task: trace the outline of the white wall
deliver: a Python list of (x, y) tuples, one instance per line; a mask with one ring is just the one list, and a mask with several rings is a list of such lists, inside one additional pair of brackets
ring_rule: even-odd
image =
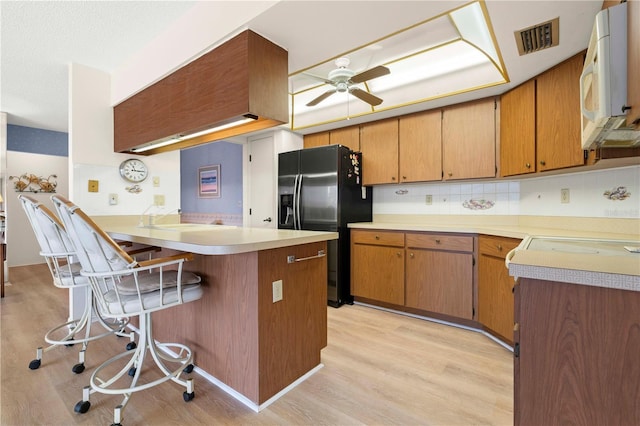
[[(30, 224), (17, 198), (20, 193), (16, 192), (13, 185), (14, 181), (8, 181), (6, 194), (9, 202), (5, 203), (8, 219), (7, 236), (11, 243), (8, 247), (7, 254), (7, 263), (9, 267), (43, 263), (43, 259), (39, 254), (40, 249)], [(7, 151), (7, 176), (19, 176), (26, 173), (44, 177), (54, 174), (58, 177), (51, 180), (57, 182), (56, 192), (66, 197), (69, 185), (68, 174), (68, 162), (67, 157), (26, 153), (15, 151)], [(55, 211), (50, 199), (51, 193), (23, 193), (40, 201), (50, 209)]]
[[(622, 168), (575, 173), (571, 174), (503, 181), (485, 181), (457, 183), (442, 183), (376, 186), (374, 190), (373, 214), (454, 215), (523, 215), (546, 216), (567, 216), (613, 218), (640, 218), (640, 165)], [(604, 193), (621, 186), (625, 187), (630, 196), (623, 200), (612, 200), (605, 197)], [(561, 203), (560, 191), (564, 188), (570, 189), (570, 203)], [(465, 207), (465, 201), (467, 206), (474, 205), (490, 206), (489, 208), (475, 210)], [(426, 195), (432, 195), (432, 205), (426, 204)]]
[[(113, 110), (110, 97), (111, 80), (109, 74), (78, 64), (71, 64), (69, 71), (70, 103), (69, 142), (69, 174), (72, 186), (68, 197), (90, 215), (121, 215), (140, 214), (153, 203), (155, 193), (165, 195), (165, 208), (168, 210), (180, 207), (180, 160), (179, 151), (147, 156), (113, 153)], [(138, 193), (131, 193), (125, 189), (133, 185), (120, 177), (118, 167), (123, 160), (132, 157), (140, 158), (147, 164), (151, 176), (139, 185), (143, 190)], [(99, 181), (99, 193), (88, 193), (88, 179)], [(117, 195), (118, 205), (109, 205), (109, 197), (112, 193)], [(153, 186), (153, 177), (159, 177), (159, 186)]]

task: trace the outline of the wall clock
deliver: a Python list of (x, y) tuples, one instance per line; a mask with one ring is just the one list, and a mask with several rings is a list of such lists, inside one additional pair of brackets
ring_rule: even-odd
[(144, 181), (148, 175), (148, 169), (145, 163), (141, 160), (132, 158), (133, 159), (128, 159), (122, 162), (119, 167), (119, 170), (121, 177), (130, 182), (137, 183)]

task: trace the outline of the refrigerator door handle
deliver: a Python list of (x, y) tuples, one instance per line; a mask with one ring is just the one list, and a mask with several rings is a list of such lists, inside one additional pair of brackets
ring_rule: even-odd
[(297, 229), (297, 220), (295, 210), (296, 212), (296, 205), (297, 203), (296, 198), (298, 179), (298, 175), (297, 173), (294, 179), (293, 196), (292, 210), (291, 212), (293, 219), (293, 230)]
[(301, 195), (303, 175), (299, 173), (298, 178), (298, 182), (296, 195), (294, 199), (294, 207), (295, 211), (294, 215), (297, 216), (297, 228), (293, 227), (298, 230), (302, 229), (300, 209), (301, 201)]

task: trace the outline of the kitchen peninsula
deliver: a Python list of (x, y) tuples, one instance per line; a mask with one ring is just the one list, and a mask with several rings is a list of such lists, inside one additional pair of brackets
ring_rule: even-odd
[[(327, 345), (327, 261), (325, 256), (327, 240), (337, 239), (338, 233), (249, 228), (218, 225), (207, 225), (180, 223), (143, 227), (115, 223), (112, 216), (94, 219), (114, 239), (161, 247), (163, 256), (178, 251), (194, 253), (194, 260), (185, 264), (185, 269), (198, 273), (203, 279), (204, 295), (199, 301), (154, 314), (154, 332), (159, 341), (181, 342), (190, 346), (195, 354), (195, 365), (229, 388), (232, 394), (255, 410), (261, 409), (291, 384), (320, 367), (320, 351)], [(281, 300), (277, 301), (277, 286), (281, 288)]]

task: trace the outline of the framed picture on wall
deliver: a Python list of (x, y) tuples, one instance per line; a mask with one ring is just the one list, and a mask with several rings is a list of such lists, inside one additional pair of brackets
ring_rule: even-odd
[(220, 198), (220, 164), (217, 165), (213, 165), (201, 167), (198, 170), (198, 198)]

